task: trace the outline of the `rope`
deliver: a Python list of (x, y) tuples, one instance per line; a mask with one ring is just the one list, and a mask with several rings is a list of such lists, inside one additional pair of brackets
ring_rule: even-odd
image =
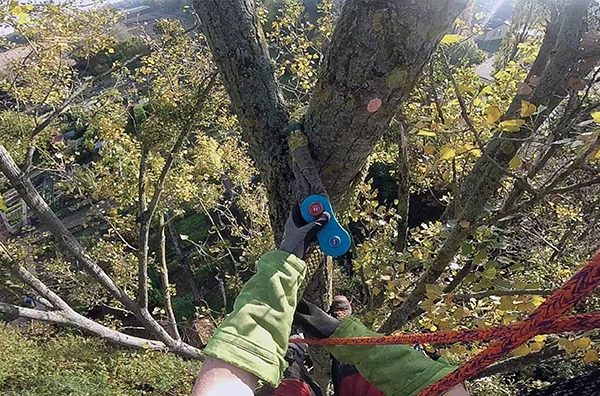
[[(486, 328), (457, 331), (443, 331), (428, 333), (410, 333), (388, 336), (358, 337), (318, 339), (310, 339), (294, 338), (289, 340), (290, 343), (301, 343), (311, 345), (334, 345), (357, 346), (395, 345), (400, 344), (408, 345), (419, 344), (447, 344), (480, 341), (488, 341), (500, 338), (519, 328), (521, 323), (510, 325), (505, 325)], [(550, 319), (544, 322), (540, 332), (534, 335), (551, 334), (575, 331), (586, 331), (600, 327), (600, 312), (594, 313), (577, 315), (556, 319)]]
[(466, 363), (437, 382), (420, 392), (418, 396), (432, 396), (439, 395), (468, 379), (495, 362), (536, 335), (548, 329), (543, 326), (548, 326), (547, 319), (556, 319), (563, 315), (577, 303), (591, 294), (600, 281), (600, 249), (588, 263), (561, 288), (554, 293), (527, 318), (508, 334), (493, 343), (485, 350)]
[(573, 306), (591, 294), (600, 282), (600, 249), (586, 265), (559, 289), (547, 298), (545, 302), (541, 305), (523, 321), (512, 325), (461, 331), (446, 331), (430, 333), (404, 334), (391, 336), (316, 339), (296, 339), (289, 342), (317, 345), (378, 345), (401, 344), (446, 344), (458, 342), (485, 341), (496, 340), (488, 348), (457, 369), (419, 393), (418, 396), (435, 396), (440, 395), (478, 373), (498, 360), (536, 335), (549, 334), (570, 331), (579, 331), (600, 328), (600, 312), (563, 317)]

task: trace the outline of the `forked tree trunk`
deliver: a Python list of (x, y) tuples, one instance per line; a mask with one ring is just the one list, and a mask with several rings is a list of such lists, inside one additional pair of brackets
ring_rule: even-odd
[[(391, 119), (418, 79), (422, 69), (443, 35), (466, 4), (466, 0), (427, 0), (423, 1), (395, 0), (347, 0), (345, 4), (323, 61), (319, 79), (306, 116), (305, 125), (312, 153), (320, 168), (323, 181), (334, 203), (338, 203), (357, 179), (375, 145), (388, 127)], [(281, 235), (290, 205), (289, 187), (292, 174), (289, 168), (289, 156), (284, 131), (287, 125), (288, 116), (256, 15), (255, 0), (196, 0), (194, 5), (231, 99), (233, 108), (241, 123), (244, 139), (249, 143), (252, 156), (258, 167), (268, 191), (271, 211), (271, 221), (278, 241)]]

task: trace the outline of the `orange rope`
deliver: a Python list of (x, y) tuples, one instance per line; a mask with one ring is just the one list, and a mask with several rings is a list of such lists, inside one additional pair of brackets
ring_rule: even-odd
[[(312, 339), (290, 338), (289, 343), (300, 343), (312, 345), (389, 345), (404, 344), (408, 345), (417, 344), (449, 344), (461, 342), (486, 341), (500, 338), (520, 327), (521, 323), (460, 331), (443, 331), (428, 333), (411, 333), (388, 336), (354, 337), (342, 338)], [(550, 319), (544, 322), (540, 332), (534, 335), (560, 333), (574, 331), (586, 331), (600, 327), (600, 312), (576, 315), (557, 319)]]
[(600, 249), (588, 263), (561, 288), (554, 293), (527, 318), (509, 333), (493, 343), (485, 350), (466, 363), (437, 382), (420, 392), (418, 396), (435, 396), (440, 395), (469, 378), (475, 375), (530, 339), (537, 334), (547, 332), (544, 326), (548, 326), (548, 319), (557, 319), (573, 307), (576, 303), (589, 296), (600, 282)]
[(446, 331), (431, 333), (404, 334), (389, 336), (313, 339), (289, 339), (293, 343), (304, 343), (314, 345), (378, 345), (401, 344), (446, 344), (460, 342), (497, 340), (485, 350), (466, 363), (437, 382), (420, 392), (418, 396), (435, 396), (440, 395), (478, 373), (498, 360), (536, 335), (573, 331), (580, 331), (600, 328), (600, 312), (565, 317), (561, 317), (577, 303), (591, 294), (600, 282), (600, 249), (586, 265), (532, 313), (524, 321), (511, 325), (461, 331)]

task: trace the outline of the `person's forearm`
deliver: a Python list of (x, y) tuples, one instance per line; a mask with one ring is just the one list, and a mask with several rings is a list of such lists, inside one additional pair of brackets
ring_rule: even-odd
[(443, 396), (470, 396), (470, 395), (466, 388), (461, 384), (457, 385), (444, 394)]
[(199, 374), (193, 389), (192, 396), (236, 395), (237, 396), (252, 396), (257, 385), (258, 380), (256, 376), (248, 372), (217, 359), (208, 357)]

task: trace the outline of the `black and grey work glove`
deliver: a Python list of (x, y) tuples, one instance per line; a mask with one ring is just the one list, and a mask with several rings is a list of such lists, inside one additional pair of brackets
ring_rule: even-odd
[(311, 223), (307, 223), (302, 217), (299, 206), (295, 204), (286, 223), (282, 242), (279, 250), (291, 253), (300, 258), (304, 258), (311, 243), (315, 241), (317, 231), (325, 225), (329, 219), (328, 214), (324, 213), (321, 217)]
[(316, 338), (329, 338), (335, 331), (341, 322), (341, 321), (328, 314), (315, 305), (301, 298), (295, 311), (293, 324), (299, 326), (309, 335)]

